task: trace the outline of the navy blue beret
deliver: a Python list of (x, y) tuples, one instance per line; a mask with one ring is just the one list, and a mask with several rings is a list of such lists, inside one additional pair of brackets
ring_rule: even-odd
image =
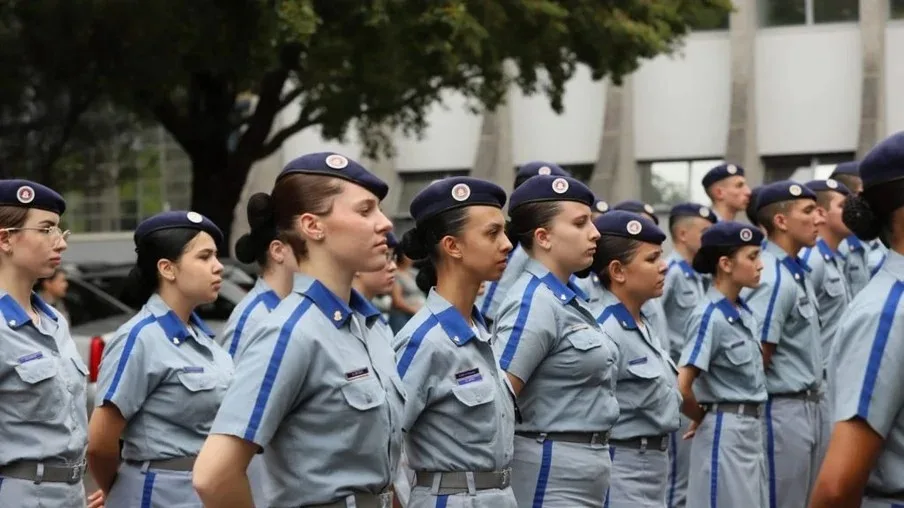
[(393, 249), (397, 248), (399, 244), (399, 240), (398, 239), (394, 233), (390, 231), (386, 234), (387, 240), (387, 244), (388, 248)]
[(572, 176), (569, 172), (565, 170), (558, 165), (553, 163), (541, 161), (534, 161), (523, 164), (519, 167), (516, 174), (516, 179), (524, 179), (539, 175)]
[(724, 179), (734, 176), (744, 176), (745, 173), (743, 167), (733, 164), (721, 164), (709, 170), (703, 177), (702, 182), (704, 189), (708, 189), (712, 185)]
[(809, 199), (816, 200), (816, 194), (806, 186), (790, 180), (783, 180), (762, 186), (757, 197), (756, 210), (758, 211), (767, 206), (774, 203), (799, 199)]
[(585, 204), (589, 207), (593, 205), (595, 197), (591, 190), (583, 183), (571, 177), (548, 175), (539, 175), (528, 180), (514, 191), (511, 196), (509, 208), (510, 210), (527, 203), (553, 201), (573, 201)]
[(62, 215), (66, 208), (65, 200), (55, 191), (43, 185), (23, 179), (12, 179), (8, 180), (0, 180), (0, 205), (40, 209)]
[(190, 211), (170, 211), (157, 214), (141, 222), (136, 229), (133, 236), (137, 247), (141, 240), (148, 235), (154, 232), (169, 229), (182, 228), (189, 229), (193, 229), (206, 232), (211, 235), (217, 244), (221, 244), (223, 240), (223, 235), (221, 231), (211, 220), (196, 212)]
[(718, 219), (713, 211), (707, 206), (691, 202), (676, 204), (671, 209), (669, 215), (670, 224), (676, 219), (682, 217), (700, 217), (714, 223), (718, 222)]
[(732, 221), (722, 221), (707, 229), (701, 237), (701, 247), (694, 257), (692, 265), (695, 271), (702, 273), (714, 273), (716, 264), (718, 260), (717, 254), (720, 249), (726, 247), (760, 246), (765, 236), (759, 229), (748, 224)]
[(484, 205), (502, 208), (506, 201), (506, 195), (504, 190), (496, 184), (480, 179), (469, 177), (450, 177), (435, 181), (424, 188), (413, 199), (409, 208), (410, 214), (415, 221), (419, 223), (447, 210), (469, 206)]
[(665, 234), (654, 222), (644, 215), (622, 210), (614, 210), (600, 216), (593, 222), (600, 234), (605, 235), (618, 236), (649, 243), (662, 244), (666, 238)]
[(608, 202), (602, 199), (597, 198), (594, 202), (592, 211), (596, 213), (604, 213), (608, 212), (611, 208)]
[(815, 192), (832, 191), (837, 192), (846, 196), (851, 195), (851, 192), (847, 186), (833, 179), (829, 178), (824, 180), (811, 180), (805, 184), (809, 189)]
[(882, 141), (869, 151), (860, 163), (860, 174), (865, 189), (884, 183), (904, 178), (904, 132), (899, 132)]
[(296, 173), (329, 176), (343, 179), (361, 186), (375, 194), (380, 200), (384, 199), (389, 189), (387, 184), (369, 171), (361, 164), (342, 155), (334, 152), (318, 152), (304, 155), (293, 160), (288, 163), (277, 178), (277, 181), (285, 176)]
[(659, 225), (659, 220), (655, 213), (655, 209), (650, 205), (637, 200), (626, 200), (616, 204), (611, 208), (614, 210), (618, 210), (627, 211), (635, 213), (645, 213), (651, 216), (655, 224)]
[(843, 175), (860, 176), (860, 161), (850, 161), (848, 162), (844, 162), (837, 165), (831, 174), (829, 178), (833, 178), (837, 175)]
[(757, 202), (759, 194), (764, 187), (760, 185), (752, 188), (751, 189), (750, 197), (748, 203), (745, 213), (749, 220), (751, 224), (757, 225), (758, 223), (756, 216), (757, 206)]

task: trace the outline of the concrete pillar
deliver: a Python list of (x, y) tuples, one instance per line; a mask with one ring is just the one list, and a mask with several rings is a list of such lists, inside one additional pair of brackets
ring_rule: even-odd
[(765, 177), (762, 162), (759, 155), (757, 132), (755, 72), (756, 64), (755, 51), (758, 23), (756, 5), (756, 0), (735, 0), (735, 11), (730, 14), (730, 26), (731, 60), (730, 64), (731, 80), (731, 99), (729, 116), (729, 130), (727, 134), (726, 161), (738, 163), (745, 168), (747, 180), (752, 184), (761, 184)]
[(640, 197), (640, 181), (637, 164), (635, 158), (633, 91), (633, 78), (626, 75), (621, 86), (607, 84), (602, 136), (599, 143), (598, 154), (590, 180), (590, 187), (598, 196), (610, 202), (615, 202)]
[(884, 74), (885, 62), (886, 23), (888, 18), (888, 2), (877, 0), (859, 0), (862, 61), (862, 79), (861, 106), (857, 157), (861, 158), (876, 144), (886, 136), (885, 85), (885, 78)]
[(508, 103), (508, 93), (505, 99), (494, 111), (488, 111), (484, 114), (475, 157), (470, 176), (491, 181), (511, 192), (515, 175), (514, 166), (511, 107)]

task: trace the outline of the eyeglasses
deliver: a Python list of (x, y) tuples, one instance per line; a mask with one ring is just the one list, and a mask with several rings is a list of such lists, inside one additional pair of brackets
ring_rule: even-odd
[(9, 232), (24, 231), (37, 231), (42, 233), (47, 237), (55, 241), (63, 240), (67, 240), (71, 234), (71, 230), (63, 230), (57, 226), (51, 226), (44, 228), (28, 227), (8, 228), (4, 228), (4, 230)]

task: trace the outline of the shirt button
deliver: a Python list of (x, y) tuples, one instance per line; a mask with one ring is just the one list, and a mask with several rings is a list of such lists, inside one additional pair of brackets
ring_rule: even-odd
[(566, 301), (566, 297), (563, 293), (563, 295), (560, 295), (560, 299), (564, 301), (565, 299)]
[(10, 326), (15, 326), (16, 324), (16, 320), (9, 320), (9, 322), (8, 322)]

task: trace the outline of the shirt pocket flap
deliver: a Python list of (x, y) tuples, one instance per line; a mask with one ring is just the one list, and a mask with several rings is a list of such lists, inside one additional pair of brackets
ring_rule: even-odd
[(655, 357), (651, 356), (643, 356), (629, 360), (627, 370), (633, 376), (638, 378), (651, 380), (660, 377), (661, 373), (661, 370)]
[(177, 375), (180, 384), (190, 391), (193, 392), (205, 391), (213, 389), (217, 383), (217, 378), (211, 374), (188, 372), (179, 372)]
[(699, 302), (697, 295), (693, 290), (681, 290), (679, 289), (676, 294), (675, 300), (678, 305), (682, 308), (694, 308)]
[(50, 358), (37, 359), (16, 365), (15, 369), (20, 378), (25, 382), (29, 384), (35, 384), (54, 377), (57, 373), (57, 367), (54, 361)]
[(583, 351), (593, 349), (602, 345), (603, 338), (602, 333), (592, 328), (588, 325), (579, 328), (575, 327), (570, 333), (566, 331), (565, 339), (576, 349)]
[(827, 294), (833, 297), (837, 297), (843, 294), (845, 290), (843, 281), (839, 278), (827, 278), (825, 284), (825, 290)]
[(495, 397), (495, 389), (490, 383), (484, 382), (475, 383), (457, 386), (453, 388), (452, 392), (458, 401), (469, 407), (473, 407), (488, 403), (493, 401)]
[(726, 350), (725, 355), (729, 362), (735, 365), (740, 366), (750, 362), (753, 358), (753, 353), (752, 348), (748, 347), (744, 340), (740, 340), (730, 344)]
[(384, 403), (386, 396), (385, 392), (376, 379), (370, 379), (350, 381), (342, 386), (341, 390), (345, 399), (349, 405), (358, 410), (363, 411), (377, 407)]

